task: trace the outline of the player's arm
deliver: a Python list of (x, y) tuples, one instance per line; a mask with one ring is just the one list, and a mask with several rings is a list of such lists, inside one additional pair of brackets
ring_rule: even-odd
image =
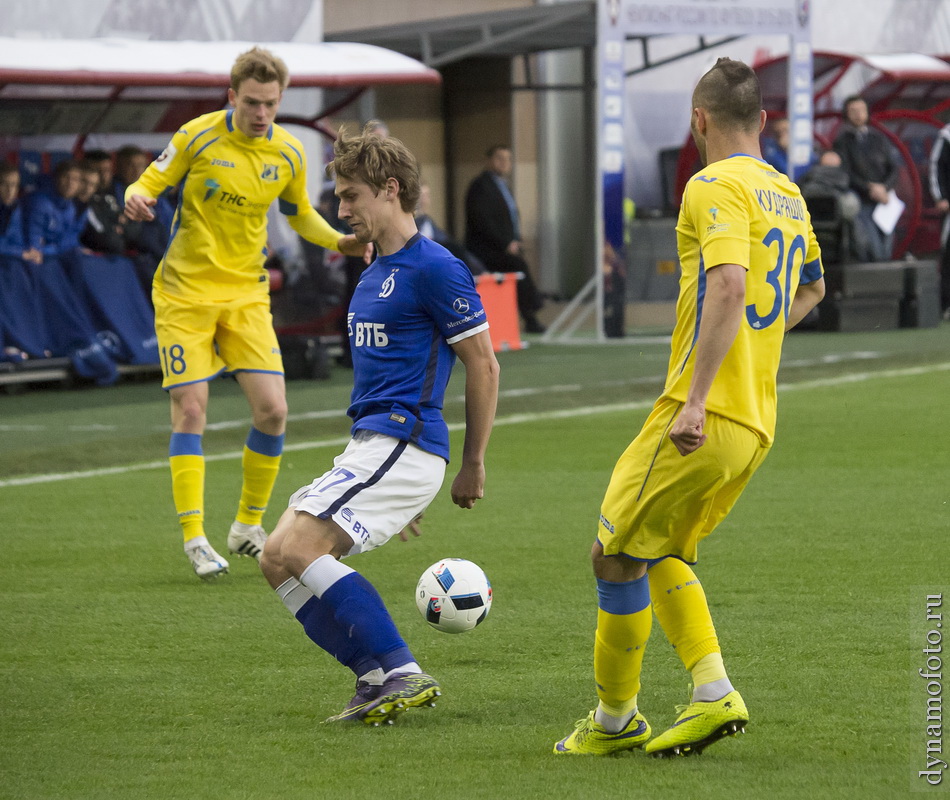
[(489, 333), (487, 329), (452, 344), (453, 349), (465, 368), (465, 412), (466, 424), (461, 467), (452, 485), (451, 494), (454, 503), (463, 508), (472, 508), (477, 500), (484, 496), (485, 473), (485, 456), (497, 406), (500, 368), (494, 354)]
[(124, 196), (125, 205), (124, 214), (131, 221), (152, 221), (155, 217), (152, 207), (156, 204), (158, 198), (168, 187), (178, 184), (184, 177), (190, 167), (192, 159), (188, 147), (190, 134), (186, 128), (177, 132), (158, 158), (149, 165), (138, 180), (127, 187)]
[(353, 257), (361, 257), (368, 261), (368, 246), (359, 243), (353, 235), (343, 236), (330, 225), (311, 205), (307, 190), (307, 160), (302, 148), (291, 147), (293, 153), (287, 157), (292, 163), (295, 159), (297, 166), (290, 181), (279, 196), (279, 210), (286, 216), (292, 228), (304, 239), (323, 248), (334, 250)]
[(695, 348), (694, 370), (684, 406), (673, 425), (669, 435), (680, 454), (685, 456), (699, 448), (707, 440), (703, 431), (705, 419), (705, 404), (714, 379), (738, 332), (745, 307), (745, 268), (738, 264), (726, 263), (706, 270), (706, 289), (700, 326)]
[(343, 236), (337, 231), (308, 203), (307, 209), (302, 209), (300, 213), (287, 213), (292, 209), (299, 208), (291, 204), (287, 204), (282, 200), (280, 204), (282, 213), (287, 214), (290, 225), (301, 237), (319, 246), (340, 252), (348, 256), (365, 258), (367, 246), (357, 241), (354, 235)]
[(825, 282), (823, 277), (810, 283), (799, 285), (789, 310), (788, 319), (784, 330), (789, 331), (802, 320), (823, 298), (825, 294)]
[(819, 246), (813, 230), (809, 215), (808, 242), (805, 259), (801, 271), (800, 281), (789, 309), (785, 327), (786, 331), (790, 330), (798, 324), (823, 298), (825, 294), (825, 282)]

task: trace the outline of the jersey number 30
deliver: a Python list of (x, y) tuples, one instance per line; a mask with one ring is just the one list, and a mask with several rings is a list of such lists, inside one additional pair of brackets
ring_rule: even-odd
[(764, 238), (762, 243), (770, 249), (777, 244), (777, 251), (775, 265), (766, 275), (766, 283), (774, 292), (774, 300), (770, 311), (763, 316), (759, 314), (756, 304), (749, 304), (746, 308), (746, 317), (751, 327), (755, 329), (767, 328), (777, 320), (781, 311), (786, 321), (789, 313), (792, 275), (797, 263), (797, 268), (801, 271), (806, 255), (806, 246), (803, 236), (796, 235), (786, 250), (785, 239), (780, 228), (772, 228)]

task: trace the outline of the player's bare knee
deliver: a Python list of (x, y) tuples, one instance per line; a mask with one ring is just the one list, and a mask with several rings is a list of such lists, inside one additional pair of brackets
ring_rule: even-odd
[(622, 583), (636, 580), (646, 574), (647, 568), (647, 563), (633, 559), (621, 554), (615, 555), (605, 555), (601, 543), (596, 540), (591, 551), (591, 558), (593, 570), (596, 578), (608, 581)]
[(191, 395), (184, 395), (173, 399), (173, 421), (175, 429), (181, 429), (189, 432), (203, 429), (206, 418), (206, 408), (199, 398)]
[(328, 554), (340, 558), (348, 552), (352, 545), (352, 541), (345, 537), (333, 522), (316, 518), (306, 513), (298, 513), (292, 525), (288, 528), (281, 544), (281, 558), (284, 567), (298, 577), (314, 560)]
[(272, 541), (272, 537), (268, 537), (262, 552), (260, 562), (260, 569), (265, 578), (271, 586), (275, 588), (285, 581), (288, 577), (288, 573), (283, 564), (281, 553), (281, 545), (279, 541)]
[(254, 424), (257, 429), (266, 433), (283, 432), (288, 414), (288, 405), (284, 397), (270, 399), (260, 403), (253, 409)]

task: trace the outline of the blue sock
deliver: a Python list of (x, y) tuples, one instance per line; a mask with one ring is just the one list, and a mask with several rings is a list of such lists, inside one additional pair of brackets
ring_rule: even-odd
[(334, 609), (325, 602), (313, 595), (295, 614), (296, 619), (301, 623), (307, 635), (312, 641), (331, 655), (339, 662), (353, 671), (358, 678), (381, 665), (362, 650), (355, 639), (346, 633), (346, 629), (340, 626), (334, 616)]
[(335, 621), (339, 628), (348, 632), (362, 652), (369, 654), (386, 673), (415, 660), (398, 631), (380, 596), (371, 583), (358, 573), (353, 571), (332, 584), (320, 597), (321, 604), (331, 609)]

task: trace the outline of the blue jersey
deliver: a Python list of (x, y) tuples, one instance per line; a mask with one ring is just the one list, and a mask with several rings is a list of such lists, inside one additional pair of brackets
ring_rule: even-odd
[(449, 460), (448, 430), (442, 415), (445, 391), (456, 356), (450, 345), (488, 328), (485, 312), (469, 269), (440, 245), (416, 233), (397, 253), (377, 258), (363, 273), (348, 310), (348, 334), (354, 365), (354, 387), (348, 414), (354, 421), (351, 431), (372, 430), (414, 443), (422, 449)]

